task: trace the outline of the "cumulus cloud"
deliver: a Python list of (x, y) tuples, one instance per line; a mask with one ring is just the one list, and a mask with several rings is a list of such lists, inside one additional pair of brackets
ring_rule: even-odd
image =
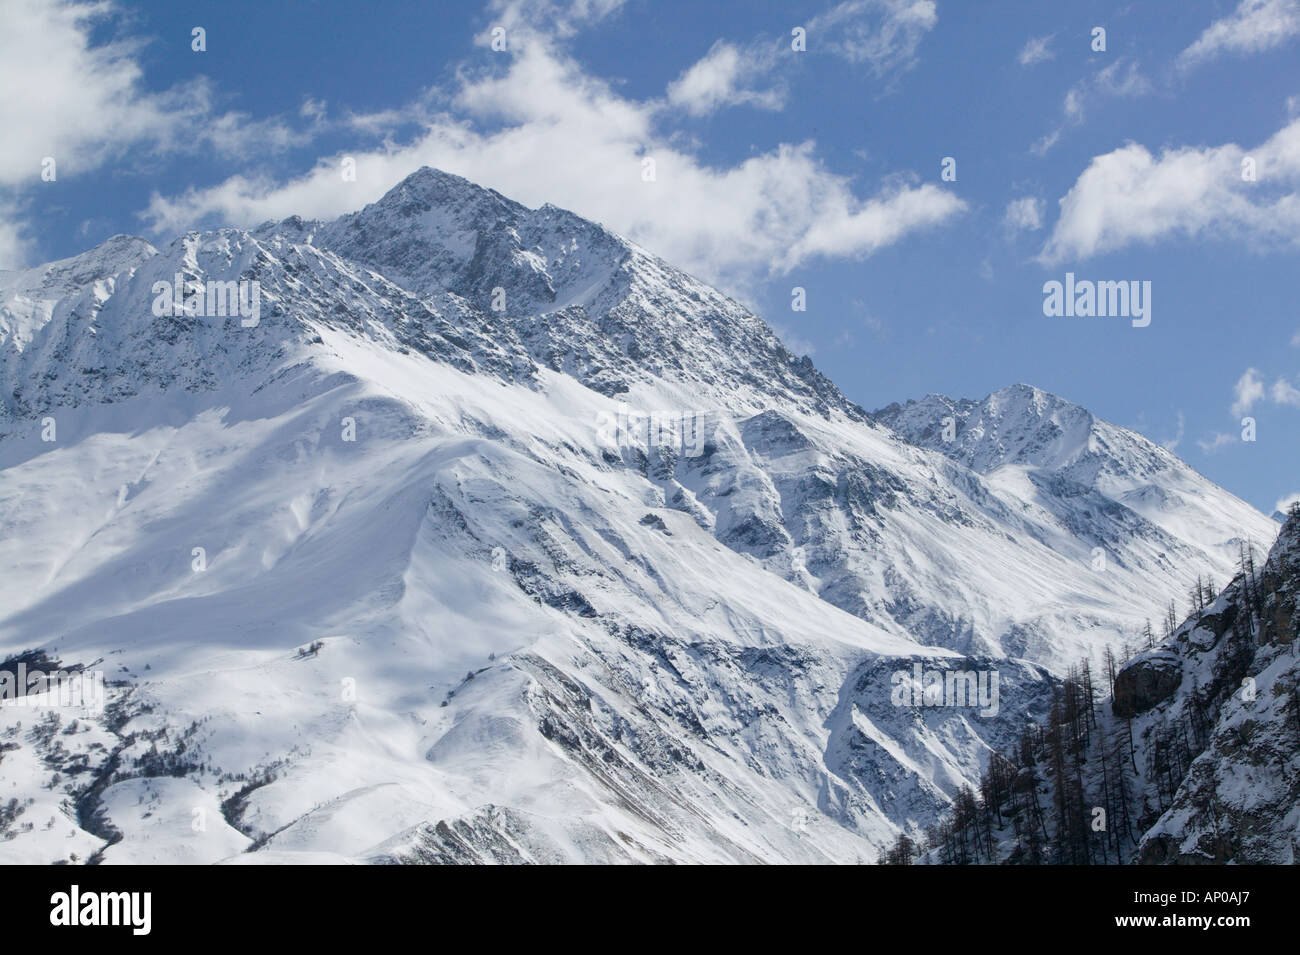
[(1300, 34), (1300, 0), (1242, 0), (1232, 14), (1215, 21), (1188, 47), (1178, 56), (1179, 65), (1186, 68), (1227, 53), (1243, 55), (1261, 52), (1275, 48)]
[[(815, 257), (861, 257), (917, 231), (945, 222), (966, 208), (964, 201), (937, 185), (893, 180), (869, 198), (859, 198), (848, 179), (824, 168), (811, 142), (782, 145), (730, 167), (708, 166), (670, 132), (659, 131), (664, 102), (626, 99), (546, 42), (534, 42), (514, 51), (504, 72), (464, 73), (446, 103), (408, 143), (355, 153), (357, 182), (341, 183), (337, 156), (287, 183), (237, 175), (215, 186), (152, 200), (145, 215), (156, 231), (180, 231), (206, 219), (245, 226), (294, 214), (331, 218), (374, 200), (407, 174), (425, 164), (456, 173), (531, 205), (550, 202), (602, 223), (702, 277), (738, 289), (766, 271), (785, 272)], [(655, 159), (656, 181), (642, 182), (642, 159)]]
[[(1060, 202), (1061, 214), (1039, 258), (1047, 265), (1086, 257), (1140, 243), (1151, 243), (1169, 236), (1194, 237), (1211, 231), (1218, 236), (1245, 237), (1263, 245), (1294, 244), (1300, 239), (1300, 120), (1295, 120), (1250, 152), (1233, 143), (1215, 147), (1166, 149), (1157, 156), (1138, 143), (1131, 143), (1094, 158)], [(1254, 182), (1244, 177), (1245, 159), (1253, 161)]]
[(203, 91), (195, 86), (169, 95), (148, 94), (141, 89), (141, 71), (135, 60), (138, 45), (117, 41), (91, 46), (91, 29), (105, 21), (111, 10), (105, 5), (47, 3), (40, 0), (6, 0), (0, 40), (0, 125), (4, 129), (5, 147), (0, 153), (0, 184), (11, 186), (39, 181), (42, 157), (52, 156), (65, 172), (95, 167), (112, 151), (142, 140), (165, 141), (171, 137), (177, 122), (203, 111)]
[(1020, 52), (1018, 58), (1020, 65), (1025, 66), (1031, 65), (1051, 59), (1055, 54), (1050, 48), (1050, 43), (1054, 36), (1048, 35), (1042, 37), (1030, 38)]

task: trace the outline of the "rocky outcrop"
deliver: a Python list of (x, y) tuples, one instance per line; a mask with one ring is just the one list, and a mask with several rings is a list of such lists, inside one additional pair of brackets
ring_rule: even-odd
[(1170, 650), (1158, 650), (1137, 659), (1117, 674), (1112, 701), (1112, 711), (1116, 717), (1128, 718), (1147, 711), (1170, 697), (1176, 692), (1182, 681), (1182, 670), (1180, 658)]

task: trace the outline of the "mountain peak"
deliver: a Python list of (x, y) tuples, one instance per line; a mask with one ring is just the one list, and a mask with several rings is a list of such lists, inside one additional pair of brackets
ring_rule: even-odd
[(1006, 464), (1021, 463), (1057, 468), (1100, 450), (1097, 432), (1098, 420), (1086, 409), (1052, 393), (1026, 383), (1018, 383), (992, 392), (980, 400), (956, 399), (933, 393), (918, 401), (890, 405), (873, 413), (875, 417), (912, 441), (940, 451), (979, 471), (988, 472)]
[(524, 206), (487, 187), (478, 184), (461, 176), (431, 166), (422, 166), (402, 180), (377, 201), (375, 205), (399, 203), (412, 197), (437, 202), (487, 200), (508, 207), (512, 210), (525, 210)]
[(1020, 382), (991, 392), (984, 401), (1002, 404), (1012, 403), (1039, 412), (1051, 407), (1080, 407), (1055, 394), (1028, 383)]
[(375, 269), (404, 287), (423, 294), (446, 289), (459, 291), (486, 241), (506, 239), (529, 215), (529, 209), (495, 192), (452, 174), (426, 166), (409, 175), (374, 203), (322, 226), (312, 242)]

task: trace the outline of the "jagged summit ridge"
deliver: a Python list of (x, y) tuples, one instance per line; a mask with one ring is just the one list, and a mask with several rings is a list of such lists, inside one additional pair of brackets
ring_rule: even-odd
[[(145, 339), (174, 337), (174, 328), (150, 321), (151, 285), (179, 274), (191, 284), (257, 280), (267, 295), (272, 334), (249, 335), (249, 340), (273, 344), (270, 354), (294, 355), (322, 323), (356, 327), (342, 317), (347, 308), (294, 307), (294, 303), (340, 297), (338, 286), (381, 294), (397, 308), (382, 333), (419, 341), (432, 319), (449, 351), (478, 352), (442, 333), (449, 323), (471, 330), (527, 376), (535, 363), (572, 376), (602, 395), (626, 394), (634, 381), (662, 383), (692, 405), (725, 404), (748, 412), (765, 406), (774, 396), (820, 414), (864, 415), (806, 359), (791, 354), (766, 324), (736, 302), (601, 227), (549, 204), (532, 210), (458, 177), (425, 167), (361, 211), (324, 224), (294, 217), (247, 232), (233, 228), (185, 235), (170, 243), (139, 276), (133, 270), (153, 249), (141, 240), (113, 241), (77, 259), (80, 288), (109, 280), (131, 266), (116, 299), (131, 302), (127, 323)], [(86, 347), (76, 322), (48, 324), (59, 289), (34, 318), (25, 317), (20, 281), (0, 276), (0, 293), (19, 303), (0, 317), (4, 327), (23, 330), (0, 338), (0, 360), (11, 363), (10, 377), (47, 391), (50, 366), (37, 371), (14, 353), (41, 336), (61, 353)], [(223, 329), (211, 345), (218, 354), (243, 347)], [(109, 384), (106, 394), (140, 393), (148, 381)], [(236, 367), (263, 370), (275, 364), (247, 354)], [(49, 407), (19, 392), (8, 407)]]

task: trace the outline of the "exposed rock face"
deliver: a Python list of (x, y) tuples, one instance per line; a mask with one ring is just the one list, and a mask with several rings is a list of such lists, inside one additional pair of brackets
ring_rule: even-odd
[[(1135, 657), (1116, 674), (1109, 710), (1093, 708), (1086, 688), (1080, 704), (1055, 708), (1046, 731), (1024, 735), (1016, 751), (1004, 751), (1003, 763), (1014, 774), (1016, 799), (1008, 801), (1006, 776), (983, 792), (997, 794), (998, 824), (978, 861), (1175, 864), (1294, 864), (1300, 860), (1300, 638), (1295, 630), (1300, 593), (1300, 511), (1292, 511), (1262, 567), (1243, 550), (1242, 573), (1212, 599), (1201, 589), (1194, 612), (1161, 644)], [(984, 810), (970, 807), (934, 830), (940, 836), (927, 850), (931, 859), (949, 861), (965, 852), (961, 837)], [(1090, 830), (1088, 821), (1099, 810), (1109, 825)], [(1035, 815), (1045, 800), (1056, 807), (1056, 814)]]
[(1117, 675), (1112, 702), (1112, 711), (1116, 717), (1127, 718), (1145, 712), (1174, 694), (1182, 682), (1181, 662), (1175, 653), (1168, 651), (1154, 651), (1149, 655), (1139, 658), (1128, 665)]
[(1220, 616), (1233, 607), (1244, 622), (1228, 632), (1222, 641), (1207, 652), (1196, 647), (1193, 632), (1179, 631), (1181, 652), (1190, 666), (1212, 661), (1208, 674), (1232, 692), (1217, 709), (1205, 749), (1196, 757), (1173, 798), (1141, 842), (1139, 862), (1149, 863), (1202, 864), (1208, 863), (1293, 864), (1300, 860), (1300, 643), (1296, 630), (1297, 607), (1300, 602), (1300, 513), (1292, 512), (1261, 571), (1245, 579), (1239, 579), (1214, 608)]

